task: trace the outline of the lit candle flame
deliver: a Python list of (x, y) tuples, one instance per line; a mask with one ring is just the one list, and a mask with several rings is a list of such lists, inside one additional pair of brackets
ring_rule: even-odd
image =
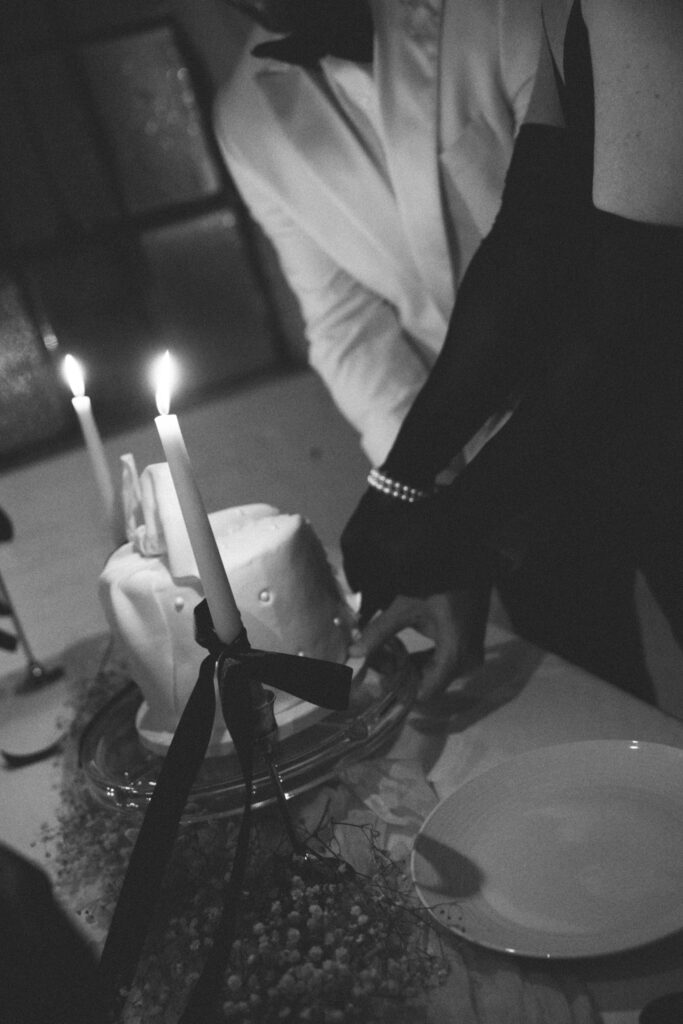
[(78, 398), (84, 396), (85, 392), (85, 385), (83, 371), (78, 361), (68, 353), (63, 360), (63, 372), (65, 379), (71, 390), (74, 397)]
[(155, 396), (158, 413), (161, 415), (169, 415), (170, 409), (172, 388), (175, 381), (175, 365), (168, 350), (157, 360), (154, 376), (156, 391)]

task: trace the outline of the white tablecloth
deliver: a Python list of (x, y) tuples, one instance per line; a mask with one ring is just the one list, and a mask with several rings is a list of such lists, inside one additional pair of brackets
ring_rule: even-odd
[[(683, 747), (683, 724), (553, 656), (544, 654), (494, 625), (488, 630), (486, 666), (469, 680), (464, 690), (454, 688), (447, 694), (436, 716), (414, 709), (384, 757), (421, 765), (438, 798), (444, 797), (473, 776), (520, 753), (548, 745), (587, 739), (636, 739)], [(641, 1007), (656, 995), (683, 988), (683, 934), (640, 951), (571, 963), (570, 974), (585, 982), (596, 1001), (606, 1024), (636, 1024)], [(44, 824), (54, 826), (58, 803), (59, 763), (47, 761), (14, 771), (0, 770), (0, 835), (3, 841), (50, 869), (45, 846), (38, 841)], [(5, 680), (0, 696), (0, 748), (19, 751), (35, 748), (57, 736), (67, 684), (60, 682), (29, 695), (16, 693), (13, 680)], [(87, 674), (89, 664), (94, 673), (107, 641), (99, 636), (65, 653), (65, 670)], [(494, 962), (498, 993), (505, 984), (504, 969), (508, 963), (511, 978), (516, 977), (517, 959), (501, 957)], [(521, 1008), (507, 1018), (513, 1024), (527, 1024)], [(486, 955), (470, 947), (473, 963), (486, 964)], [(550, 991), (547, 1016), (537, 1018), (554, 1024)], [(484, 974), (474, 972), (483, 987), (480, 998), (485, 998)]]

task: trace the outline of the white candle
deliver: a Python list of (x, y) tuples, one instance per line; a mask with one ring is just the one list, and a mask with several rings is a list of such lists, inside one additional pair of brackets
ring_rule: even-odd
[(64, 376), (73, 393), (72, 404), (78, 419), (103, 505), (108, 525), (112, 531), (116, 543), (120, 543), (121, 539), (116, 521), (114, 489), (102, 442), (92, 411), (90, 398), (85, 393), (84, 376), (80, 365), (76, 359), (70, 355), (66, 355), (63, 364)]
[(188, 454), (177, 417), (169, 414), (173, 366), (170, 355), (167, 351), (158, 363), (156, 377), (156, 402), (159, 414), (155, 420), (198, 568), (199, 575), (217, 635), (225, 643), (233, 642), (242, 627), (242, 622), (205, 508), (202, 497), (195, 480)]

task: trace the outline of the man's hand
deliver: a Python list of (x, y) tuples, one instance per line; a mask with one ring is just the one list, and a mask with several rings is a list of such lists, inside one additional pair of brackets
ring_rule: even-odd
[(380, 613), (366, 626), (359, 639), (349, 650), (353, 657), (365, 657), (387, 640), (406, 628), (411, 627), (434, 642), (434, 648), (423, 670), (418, 692), (418, 700), (426, 701), (440, 694), (453, 679), (483, 663), (483, 642), (488, 609), (489, 591), (487, 587), (485, 595), (467, 590), (454, 590), (429, 596), (425, 598), (398, 596), (386, 611)]

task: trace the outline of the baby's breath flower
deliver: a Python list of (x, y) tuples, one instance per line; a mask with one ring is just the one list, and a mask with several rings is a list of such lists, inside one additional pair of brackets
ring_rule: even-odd
[[(424, 912), (416, 907), (410, 881), (379, 846), (372, 829), (364, 829), (375, 866), (367, 878), (340, 861), (322, 876), (311, 873), (310, 864), (289, 851), (276, 807), (255, 814), (250, 853), (250, 871), (245, 881), (237, 933), (225, 969), (215, 1018), (223, 1024), (370, 1024), (384, 1018), (395, 1024), (412, 1024), (419, 1019), (409, 1002), (447, 979), (446, 962), (425, 952), (429, 923)], [(181, 827), (139, 967), (119, 1024), (159, 1024), (177, 1020), (193, 985), (199, 977), (223, 911), (223, 895), (230, 876), (239, 820), (217, 818)], [(121, 672), (99, 673), (97, 679), (73, 681), (74, 722), (64, 746), (59, 834), (44, 836), (53, 854), (57, 892), (101, 938), (106, 933), (140, 824), (93, 803), (78, 764), (78, 746), (82, 730), (102, 704), (122, 688)], [(322, 850), (333, 829), (328, 821), (311, 840)]]

